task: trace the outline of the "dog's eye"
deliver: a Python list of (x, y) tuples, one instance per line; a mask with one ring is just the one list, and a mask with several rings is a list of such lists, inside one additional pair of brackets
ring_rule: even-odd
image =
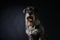
[(32, 11), (32, 8), (28, 9), (31, 11)]

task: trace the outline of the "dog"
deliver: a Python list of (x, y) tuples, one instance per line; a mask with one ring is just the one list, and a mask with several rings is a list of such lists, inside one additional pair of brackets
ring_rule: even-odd
[(45, 40), (44, 35), (44, 31), (45, 33), (44, 28), (44, 27), (40, 25), (40, 21), (36, 14), (39, 14), (36, 12), (36, 8), (32, 6), (30, 6), (26, 7), (23, 11), (23, 12), (25, 15), (25, 25), (26, 31), (25, 29), (27, 36), (28, 34), (29, 40)]

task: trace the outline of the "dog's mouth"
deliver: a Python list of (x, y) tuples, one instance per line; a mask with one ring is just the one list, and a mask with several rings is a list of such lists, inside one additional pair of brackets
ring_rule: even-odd
[(27, 19), (29, 22), (33, 22), (33, 17), (27, 17)]

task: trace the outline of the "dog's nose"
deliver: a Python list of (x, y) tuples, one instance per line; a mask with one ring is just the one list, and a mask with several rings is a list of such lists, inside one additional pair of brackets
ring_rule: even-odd
[(32, 15), (32, 13), (29, 13), (29, 15)]
[(32, 12), (30, 12), (29, 15), (32, 15)]

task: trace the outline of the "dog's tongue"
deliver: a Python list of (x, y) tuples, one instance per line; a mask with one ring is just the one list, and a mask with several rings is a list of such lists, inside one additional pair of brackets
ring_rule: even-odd
[(32, 19), (31, 18), (28, 19), (31, 23)]

